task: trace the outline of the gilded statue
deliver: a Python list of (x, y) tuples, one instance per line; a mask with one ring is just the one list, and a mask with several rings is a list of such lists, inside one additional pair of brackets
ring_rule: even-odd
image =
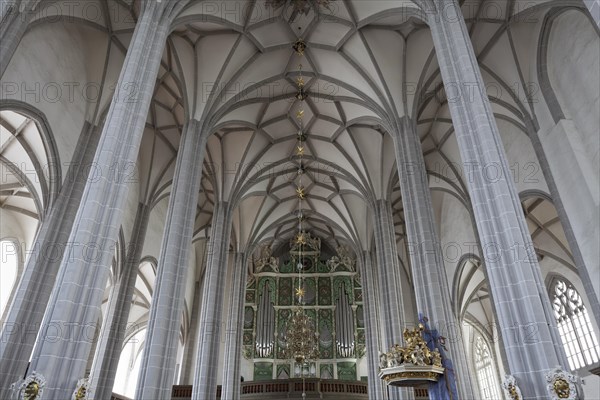
[(405, 346), (401, 346), (397, 344), (393, 345), (388, 352), (380, 355), (380, 369), (396, 367), (405, 364), (410, 364), (416, 366), (431, 366), (442, 367), (442, 358), (438, 349), (430, 350), (422, 336), (424, 329), (424, 325), (420, 324), (417, 328), (411, 330), (407, 328), (403, 331)]

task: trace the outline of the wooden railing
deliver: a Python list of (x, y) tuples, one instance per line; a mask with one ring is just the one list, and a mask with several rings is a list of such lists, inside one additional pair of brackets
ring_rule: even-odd
[[(300, 379), (291, 379), (287, 380), (257, 381), (241, 382), (241, 399), (263, 398), (268, 399), (279, 399), (281, 395), (285, 394), (287, 398), (295, 398), (305, 391), (307, 395), (317, 395), (322, 398), (326, 398), (335, 399), (339, 398), (339, 394), (344, 394), (344, 399), (368, 400), (367, 383), (362, 381), (351, 381), (308, 379), (303, 381)], [(173, 400), (186, 400), (191, 399), (192, 393), (192, 385), (186, 386), (173, 386), (172, 397)], [(416, 399), (428, 399), (427, 389), (420, 389), (415, 389), (415, 395)], [(113, 394), (110, 400), (131, 400), (123, 396)], [(221, 386), (217, 386), (217, 399), (221, 399)], [(275, 397), (276, 393), (280, 396)]]

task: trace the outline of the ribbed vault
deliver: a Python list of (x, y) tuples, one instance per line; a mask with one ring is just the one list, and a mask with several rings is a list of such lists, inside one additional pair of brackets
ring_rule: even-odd
[[(431, 37), (420, 8), (428, 1), (388, 1), (334, 0), (330, 9), (311, 10), (307, 15), (296, 15), (289, 5), (273, 10), (262, 0), (210, 2), (192, 0), (177, 18), (165, 48), (137, 164), (131, 169), (132, 187), (137, 192), (134, 200), (164, 207), (168, 198), (182, 130), (191, 117), (201, 121), (202, 133), (208, 137), (194, 236), (198, 260), (205, 259), (214, 203), (223, 201), (235, 204), (232, 248), (252, 252), (263, 242), (277, 248), (291, 238), (296, 228), (295, 174), (298, 166), (294, 151), (298, 127), (294, 83), (301, 62), (308, 92), (304, 120), (308, 138), (305, 162), (308, 199), (304, 203), (307, 227), (333, 249), (344, 243), (356, 251), (374, 249), (370, 205), (377, 199), (392, 201), (397, 244), (408, 277), (404, 220), (393, 142), (402, 116), (415, 121), (421, 140), (438, 218), (445, 216), (440, 205), (450, 196), (467, 216), (471, 213), (466, 174), (462, 169), (446, 96), (443, 88)], [(538, 44), (551, 35), (541, 23), (550, 13), (576, 12), (584, 6), (559, 0), (533, 2), (469, 0), (463, 2), (463, 11), (509, 157), (518, 160), (522, 175), (527, 162), (539, 162), (529, 137), (554, 118), (537, 81), (548, 74), (542, 68), (544, 53), (537, 54)], [(89, 0), (96, 13), (76, 11), (65, 1), (47, 1), (31, 24), (28, 35), (43, 34), (58, 17), (70, 22), (65, 29), (70, 37), (85, 38), (85, 62), (72, 66), (81, 81), (95, 82), (102, 90), (82, 101), (82, 119), (100, 126), (108, 109), (139, 12), (139, 2), (131, 0)], [(42, 176), (35, 165), (70, 159), (78, 132), (65, 130), (51, 155), (44, 147), (35, 123), (26, 115), (2, 111), (0, 153)], [(0, 205), (35, 219), (44, 213), (55, 191), (49, 178), (27, 183), (16, 171), (0, 190)], [(523, 205), (533, 233), (538, 252), (572, 269), (573, 265), (564, 237), (555, 231), (556, 220), (547, 203), (528, 198)], [(459, 287), (456, 309), (464, 314), (466, 305), (477, 300), (491, 316), (480, 265), (475, 261), (461, 269), (456, 262), (447, 264), (449, 281), (471, 277), (473, 287)], [(517, 181), (519, 191), (550, 192), (541, 173), (537, 182)], [(290, 46), (300, 36), (309, 46), (301, 61)], [(65, 105), (39, 105), (46, 114), (69, 114)], [(136, 297), (141, 308), (149, 299), (141, 280)], [(517, 158), (517, 148), (528, 148), (528, 157)], [(119, 88), (118, 96), (132, 95), (129, 88)], [(60, 127), (60, 121), (50, 120), (51, 125)], [(30, 143), (31, 150), (17, 144)]]

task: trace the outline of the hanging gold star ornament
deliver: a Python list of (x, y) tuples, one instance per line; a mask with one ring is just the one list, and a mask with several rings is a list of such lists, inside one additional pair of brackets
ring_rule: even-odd
[(297, 245), (302, 245), (306, 244), (306, 238), (303, 232), (297, 234), (295, 241)]
[[(298, 286), (295, 290), (297, 305), (287, 326), (286, 340), (287, 344), (283, 350), (285, 358), (293, 358), (295, 362), (303, 365), (308, 360), (316, 360), (318, 356), (318, 336), (314, 322), (304, 311), (305, 301), (304, 302), (305, 290), (303, 284), (303, 272), (304, 266), (301, 260), (303, 249), (308, 240), (302, 226), (304, 218), (302, 210), (302, 201), (306, 198), (307, 194), (302, 182), (302, 178), (305, 172), (302, 158), (304, 154), (307, 137), (303, 125), (304, 110), (301, 103), (296, 114), (299, 124), (296, 153), (299, 157), (297, 174), (298, 178), (296, 193), (299, 200), (297, 216), (298, 220), (298, 232), (293, 240), (293, 247), (297, 250)], [(305, 81), (302, 75), (302, 65), (299, 64), (299, 73), (296, 79), (297, 90), (296, 99), (302, 102), (308, 97), (305, 89)], [(293, 50), (302, 57), (307, 45), (300, 37), (293, 45)], [(319, 0), (311, 0), (320, 4)]]

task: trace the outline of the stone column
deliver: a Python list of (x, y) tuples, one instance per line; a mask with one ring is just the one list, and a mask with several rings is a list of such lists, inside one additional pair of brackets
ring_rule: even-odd
[(504, 341), (510, 372), (516, 378), (525, 399), (544, 399), (549, 397), (544, 375), (550, 369), (560, 364), (566, 370), (564, 354), (554, 342), (557, 328), (554, 318), (549, 318), (547, 311), (548, 298), (540, 278), (541, 274), (532, 242), (521, 208), (520, 200), (513, 182), (493, 112), (486, 94), (482, 77), (458, 2), (454, 0), (435, 0), (428, 4), (435, 6), (435, 11), (428, 14), (429, 23), (445, 88), (470, 191), (470, 195), (487, 270), (490, 289), (496, 304), (499, 325)]
[[(190, 385), (193, 383), (194, 375), (194, 363), (197, 350), (197, 345), (196, 341), (198, 333), (200, 312), (202, 291), (203, 285), (198, 280), (195, 284), (193, 301), (190, 320), (190, 329), (187, 336), (186, 345), (183, 358), (182, 366), (179, 383), (181, 385)], [(197, 264), (195, 268), (199, 268)]]
[(234, 270), (232, 276), (232, 290), (230, 294), (230, 301), (229, 318), (227, 322), (225, 341), (225, 357), (224, 361), (222, 393), (221, 398), (224, 400), (239, 400), (241, 391), (241, 376), (240, 371), (242, 346), (243, 324), (245, 290), (247, 277), (246, 258), (244, 253), (235, 253)]
[(117, 91), (112, 101), (94, 160), (95, 167), (99, 172), (97, 179), (88, 181), (83, 192), (81, 203), (73, 225), (54, 289), (45, 314), (41, 333), (38, 339), (31, 362), (30, 371), (36, 371), (47, 379), (44, 396), (57, 399), (70, 398), (78, 379), (83, 377), (95, 330), (115, 244), (126, 203), (129, 184), (127, 180), (128, 173), (135, 165), (161, 59), (173, 17), (184, 3), (179, 1), (145, 1), (118, 81), (118, 87), (135, 89), (135, 98), (122, 98)]
[[(406, 320), (403, 295), (400, 280), (400, 267), (398, 257), (391, 203), (386, 200), (377, 200), (374, 207), (374, 234), (376, 246), (377, 262), (377, 272), (380, 294), (380, 303), (379, 316), (381, 323), (380, 327), (382, 334), (381, 351), (386, 352), (395, 344), (403, 344), (403, 331), (409, 320), (412, 325), (413, 318)], [(390, 400), (397, 399), (414, 399), (414, 391), (411, 389), (388, 387), (388, 396)]]
[(438, 330), (439, 334), (447, 338), (447, 349), (446, 356), (451, 360), (455, 374), (446, 376), (447, 379), (455, 379), (460, 399), (477, 399), (462, 338), (462, 331), (457, 319), (452, 310), (452, 301), (440, 244), (436, 234), (435, 222), (430, 191), (427, 178), (426, 167), (418, 134), (412, 122), (407, 118), (402, 118), (400, 130), (395, 139), (396, 158), (398, 166), (406, 226), (408, 251), (411, 265), (418, 313), (428, 318), (428, 328)]
[(384, 399), (386, 395), (386, 391), (384, 391), (383, 382), (378, 376), (379, 370), (379, 352), (388, 350), (380, 347), (379, 323), (378, 312), (379, 307), (377, 294), (375, 270), (372, 261), (372, 256), (368, 251), (364, 251), (358, 258), (362, 282), (364, 300), (363, 304), (364, 310), (367, 345), (368, 379), (368, 388), (369, 398), (373, 400), (380, 400)]
[(21, 279), (18, 284), (13, 302), (7, 313), (0, 337), (0, 398), (10, 398), (8, 392), (10, 384), (24, 377), (27, 367), (45, 311), (51, 295), (63, 255), (88, 176), (89, 167), (92, 163), (100, 134), (96, 128), (86, 123), (80, 135), (72, 161), (58, 196), (41, 225), (26, 263)]
[(126, 256), (124, 269), (112, 290), (95, 353), (90, 375), (91, 395), (93, 399), (107, 399), (111, 397), (125, 335), (141, 258), (151, 210), (150, 205), (139, 203), (137, 212)]
[(200, 131), (200, 123), (192, 119), (184, 130), (179, 148), (174, 178), (172, 186), (162, 244), (146, 337), (136, 392), (136, 399), (165, 399), (170, 398), (174, 381), (175, 368), (184, 299), (185, 281), (188, 275), (189, 259), (202, 173), (203, 161), (207, 136)]
[(200, 323), (200, 329), (198, 333), (198, 349), (192, 397), (193, 400), (216, 399), (217, 379), (217, 369), (219, 354), (221, 327), (223, 323), (222, 311), (225, 283), (229, 241), (230, 241), (232, 212), (230, 204), (225, 202), (220, 202), (215, 205), (213, 213), (212, 228), (209, 248), (210, 252), (205, 275), (205, 281), (202, 300)]
[(20, 2), (7, 0), (9, 1), (0, 1), (0, 78), (3, 76), (23, 36), (34, 13), (33, 8), (39, 0), (21, 0)]

